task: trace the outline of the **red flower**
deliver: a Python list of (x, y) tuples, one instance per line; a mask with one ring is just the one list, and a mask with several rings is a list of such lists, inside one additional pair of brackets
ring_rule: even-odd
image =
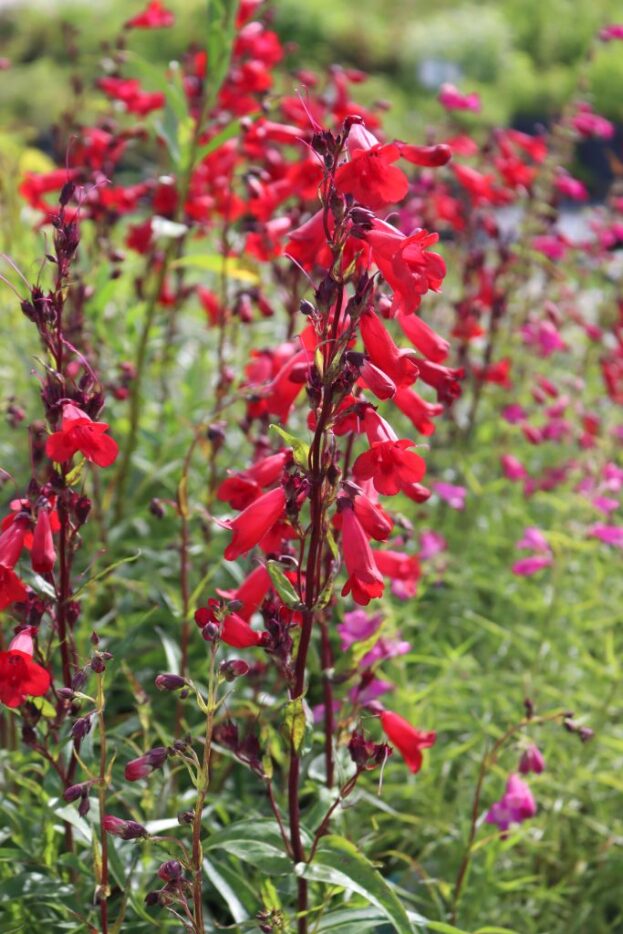
[(271, 579), (264, 565), (258, 565), (245, 579), (238, 588), (230, 590), (217, 590), (218, 594), (228, 600), (235, 600), (241, 604), (235, 613), (246, 622), (260, 606), (271, 586)]
[[(249, 623), (235, 613), (229, 614), (221, 623), (215, 611), (218, 606), (217, 601), (210, 600), (208, 606), (197, 610), (194, 615), (195, 621), (202, 631), (210, 624), (219, 627), (219, 639), (234, 648), (247, 648), (261, 644), (264, 640), (264, 635), (252, 629)], [(211, 641), (213, 635), (204, 633), (204, 637)]]
[[(373, 210), (401, 201), (408, 192), (408, 180), (403, 171), (393, 165), (401, 156), (400, 148), (394, 143), (382, 144), (360, 126), (352, 127), (348, 142), (351, 157), (349, 161), (338, 168), (335, 178), (336, 187), (339, 192), (352, 195), (357, 202)], [(363, 134), (375, 141), (372, 145), (366, 145), (367, 140), (358, 137)], [(353, 138), (356, 131), (360, 131), (355, 142)]]
[(429, 359), (437, 363), (443, 363), (448, 356), (450, 346), (448, 342), (439, 335), (417, 315), (398, 315), (398, 322), (403, 332), (411, 341), (415, 347)]
[(403, 718), (390, 711), (383, 711), (380, 716), (382, 728), (390, 742), (399, 750), (410, 770), (415, 774), (420, 770), (423, 762), (422, 749), (433, 747), (436, 740), (436, 733), (419, 731)]
[(33, 644), (31, 630), (24, 630), (13, 639), (9, 646), (9, 650), (5, 652), (0, 652), (0, 702), (11, 708), (19, 707), (25, 701), (27, 696), (42, 696), (49, 690), (51, 683), (51, 677), (49, 672), (41, 666), (33, 661)]
[(173, 25), (174, 21), (174, 15), (161, 4), (160, 0), (150, 0), (146, 9), (129, 20), (125, 24), (125, 28), (129, 29), (133, 28), (152, 29), (169, 27)]
[(260, 495), (260, 490), (275, 483), (281, 476), (285, 463), (289, 456), (287, 449), (261, 459), (246, 470), (229, 476), (222, 482), (217, 491), (217, 497), (221, 500), (227, 502), (235, 509), (243, 509)]
[(52, 529), (49, 510), (45, 508), (40, 508), (37, 518), (33, 539), (31, 553), (31, 562), (33, 570), (39, 573), (50, 573), (54, 566), (56, 559), (56, 554), (53, 541)]
[(360, 331), (365, 349), (373, 364), (381, 370), (397, 386), (410, 385), (414, 383), (417, 378), (419, 371), (414, 352), (406, 349), (399, 349), (377, 315), (371, 311), (367, 311), (360, 318)]
[(54, 433), (48, 437), (46, 445), (46, 454), (51, 460), (61, 463), (71, 459), (79, 450), (85, 458), (101, 467), (110, 466), (115, 460), (118, 454), (118, 445), (113, 439), (105, 435), (109, 427), (107, 423), (94, 422), (87, 415), (74, 405), (68, 404), (63, 408), (62, 426), (60, 431)]
[(429, 290), (440, 291), (446, 268), (443, 258), (434, 252), (429, 252), (428, 248), (438, 241), (440, 235), (421, 229), (416, 230), (412, 235), (407, 237), (384, 221), (375, 218), (373, 229), (366, 232), (365, 236), (372, 249), (372, 257), (382, 275), (394, 292), (391, 313), (401, 312), (408, 314), (418, 309), (422, 296)]
[(421, 572), (420, 563), (417, 556), (390, 550), (374, 552), (374, 560), (380, 572), (391, 579), (394, 584), (400, 583), (400, 591), (404, 597), (410, 597), (415, 595)]
[(364, 416), (364, 425), (371, 448), (357, 457), (353, 467), (353, 475), (357, 481), (372, 479), (376, 491), (383, 495), (395, 495), (404, 487), (420, 481), (424, 476), (426, 469), (425, 461), (416, 453), (408, 450), (415, 442), (405, 439), (399, 439), (389, 424), (376, 413), (373, 409), (369, 408)]
[(443, 411), (443, 406), (439, 403), (429, 403), (407, 387), (400, 387), (394, 399), (396, 406), (410, 419), (417, 431), (426, 436), (432, 435), (435, 431), (435, 426), (431, 419), (440, 415)]
[(4, 568), (11, 569), (15, 566), (25, 545), (25, 539), (28, 531), (29, 519), (22, 516), (8, 516), (9, 522), (3, 522), (4, 529), (0, 537), (0, 563)]
[(27, 598), (27, 594), (26, 587), (12, 570), (0, 564), (0, 612), (15, 602), (24, 602)]
[(344, 559), (349, 576), (342, 590), (342, 595), (345, 596), (352, 592), (353, 600), (360, 605), (366, 606), (372, 599), (382, 596), (384, 588), (383, 578), (376, 566), (372, 552), (366, 535), (350, 504), (342, 512), (342, 535)]
[(234, 560), (258, 544), (275, 523), (283, 517), (286, 502), (284, 490), (280, 487), (262, 495), (248, 506), (234, 520), (226, 520), (222, 524), (233, 531), (233, 537), (231, 542), (225, 550), (224, 555), (227, 560)]

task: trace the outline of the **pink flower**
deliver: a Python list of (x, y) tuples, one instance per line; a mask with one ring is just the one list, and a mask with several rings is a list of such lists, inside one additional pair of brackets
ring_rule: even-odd
[(536, 745), (532, 744), (524, 750), (521, 756), (519, 764), (519, 772), (522, 774), (534, 773), (539, 774), (543, 772), (545, 767), (544, 757)]
[(573, 125), (580, 135), (586, 137), (595, 137), (607, 140), (612, 139), (615, 132), (615, 128), (614, 124), (598, 114), (594, 113), (588, 103), (580, 104), (578, 112), (572, 120)]
[(467, 492), (465, 487), (443, 482), (435, 482), (432, 486), (433, 491), (452, 508), (462, 511), (465, 507), (465, 499)]
[(439, 102), (448, 110), (461, 110), (470, 111), (476, 113), (480, 112), (481, 106), (480, 96), (474, 92), (467, 94), (463, 94), (453, 85), (449, 83), (445, 83), (441, 86), (438, 98)]
[(553, 558), (549, 555), (537, 555), (521, 559), (513, 564), (512, 568), (512, 572), (519, 576), (530, 576), (552, 564)]
[(502, 455), (500, 460), (505, 477), (513, 482), (516, 481), (521, 480), (528, 476), (526, 469), (517, 458), (511, 455)]
[(156, 770), (162, 767), (168, 758), (169, 752), (166, 747), (155, 747), (142, 756), (129, 762), (125, 767), (124, 775), (127, 781), (136, 781), (146, 777)]
[(522, 539), (517, 542), (516, 547), (520, 549), (524, 549), (548, 553), (550, 552), (550, 547), (543, 533), (537, 527), (529, 527), (524, 530)]
[(617, 526), (600, 524), (596, 524), (589, 530), (589, 535), (598, 539), (606, 544), (619, 548), (623, 548), (623, 526)]
[(512, 823), (520, 823), (536, 815), (537, 807), (529, 787), (517, 774), (513, 773), (509, 776), (504, 794), (500, 800), (492, 805), (485, 817), (486, 822), (490, 824), (497, 824), (501, 831), (506, 832)]
[(623, 24), (610, 24), (600, 30), (599, 35), (600, 41), (607, 42), (614, 40), (623, 40)]
[(420, 549), (419, 556), (420, 560), (428, 560), (447, 549), (447, 543), (444, 537), (433, 530), (422, 530), (420, 537)]

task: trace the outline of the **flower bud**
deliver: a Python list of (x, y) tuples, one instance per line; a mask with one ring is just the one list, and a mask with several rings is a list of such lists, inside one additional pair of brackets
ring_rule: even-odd
[(184, 687), (187, 685), (186, 679), (174, 673), (160, 673), (155, 680), (155, 685), (159, 691), (174, 691)]
[(158, 875), (161, 880), (167, 883), (177, 881), (183, 877), (183, 868), (181, 863), (177, 860), (168, 860), (159, 867), (158, 871)]
[(179, 825), (189, 825), (193, 823), (194, 817), (194, 812), (190, 810), (178, 813), (177, 818)]
[(544, 759), (542, 754), (536, 745), (532, 744), (525, 749), (520, 759), (519, 766), (519, 773), (526, 774), (533, 772), (539, 774), (544, 771), (545, 766)]
[(133, 760), (126, 765), (124, 774), (127, 781), (136, 781), (146, 777), (153, 771), (162, 767), (167, 759), (170, 751), (165, 747), (155, 747), (143, 756)]
[(71, 736), (75, 743), (78, 743), (90, 732), (92, 724), (90, 715), (76, 719), (71, 729)]
[(147, 837), (148, 833), (145, 827), (136, 822), (131, 820), (127, 821), (110, 815), (106, 815), (103, 820), (103, 827), (106, 832), (125, 840), (137, 839)]
[(240, 659), (233, 659), (222, 662), (219, 668), (219, 673), (224, 677), (227, 682), (232, 682), (238, 677), (246, 675), (250, 669), (249, 665), (244, 661)]
[(49, 510), (42, 507), (39, 511), (33, 537), (31, 553), (31, 562), (33, 570), (38, 573), (43, 574), (49, 573), (53, 570), (56, 559), (56, 554), (51, 527)]
[(70, 786), (65, 790), (63, 796), (65, 801), (69, 802), (73, 802), (85, 796), (88, 792), (92, 783), (88, 781)]

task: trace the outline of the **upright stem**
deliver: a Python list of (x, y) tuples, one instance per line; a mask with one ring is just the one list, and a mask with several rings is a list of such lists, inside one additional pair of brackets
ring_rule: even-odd
[(333, 659), (326, 618), (320, 622), (321, 644), (321, 662), (323, 682), (324, 714), (326, 788), (332, 788), (334, 783), (333, 741), (334, 729), (333, 693), (332, 676)]
[(204, 748), (202, 763), (197, 779), (197, 796), (193, 818), (192, 833), (192, 883), (194, 926), (194, 934), (204, 934), (205, 930), (203, 912), (202, 871), (203, 854), (201, 840), (202, 813), (210, 782), (210, 758), (213, 728), (216, 709), (216, 695), (217, 683), (215, 663), (217, 643), (212, 643), (210, 650), (210, 659), (207, 709)]
[(99, 728), (100, 756), (98, 791), (99, 805), (101, 852), (101, 871), (99, 889), (99, 903), (102, 934), (108, 934), (108, 907), (109, 885), (108, 850), (108, 838), (104, 825), (107, 781), (106, 766), (107, 751), (106, 742), (106, 729), (104, 715), (105, 700), (104, 689), (104, 674), (100, 673), (97, 677), (98, 681), (97, 700), (97, 709)]

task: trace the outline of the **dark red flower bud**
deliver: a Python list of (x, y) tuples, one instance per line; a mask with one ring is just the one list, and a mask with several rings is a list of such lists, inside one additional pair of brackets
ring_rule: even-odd
[(246, 675), (250, 669), (250, 667), (245, 661), (238, 659), (233, 659), (222, 662), (219, 668), (219, 673), (224, 677), (226, 681), (231, 682), (237, 678)]
[(63, 796), (65, 801), (69, 802), (73, 802), (85, 796), (88, 792), (93, 782), (87, 781), (70, 786), (65, 790)]
[(106, 832), (126, 840), (148, 837), (148, 833), (145, 827), (136, 822), (131, 820), (127, 821), (110, 815), (106, 815), (103, 820), (103, 827)]
[(168, 860), (159, 867), (158, 871), (158, 875), (161, 880), (167, 883), (177, 881), (183, 877), (183, 868), (181, 863), (176, 860)]
[(153, 771), (162, 767), (168, 758), (169, 750), (165, 747), (155, 747), (143, 756), (133, 760), (126, 765), (124, 774), (127, 781), (136, 781), (146, 777)]
[(187, 683), (186, 679), (176, 674), (170, 673), (160, 673), (155, 680), (155, 684), (158, 689), (162, 691), (174, 691), (179, 689), (185, 687)]

